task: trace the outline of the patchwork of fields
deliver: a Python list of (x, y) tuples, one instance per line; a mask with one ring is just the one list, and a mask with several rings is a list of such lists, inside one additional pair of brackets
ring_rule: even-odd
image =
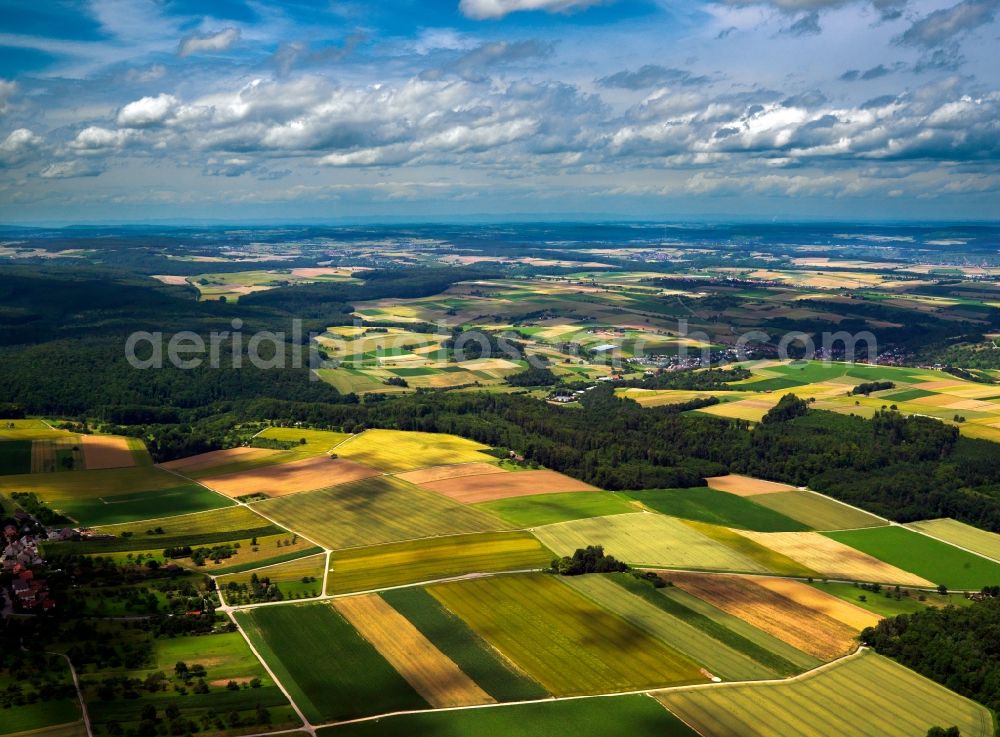
[[(8, 502), (29, 482), (40, 500), (110, 538), (45, 543), (48, 551), (175, 564), (213, 577), (241, 632), (157, 639), (149, 663), (131, 673), (140, 680), (160, 669), (169, 676), (179, 661), (206, 666), (208, 693), (188, 694), (181, 711), (198, 719), (217, 709), (249, 715), (263, 705), (272, 721), (254, 731), (295, 730), (300, 723), (278, 682), (313, 726), (325, 736), (383, 734), (388, 727), (417, 735), (463, 735), (474, 729), (529, 736), (603, 734), (601, 725), (634, 725), (637, 733), (713, 737), (829, 734), (809, 721), (818, 714), (844, 734), (867, 735), (864, 716), (848, 724), (840, 715), (878, 709), (879, 734), (905, 735), (934, 722), (924, 702), (934, 701), (940, 716), (972, 736), (993, 731), (981, 708), (876, 655), (854, 656), (860, 631), (887, 615), (957, 601), (932, 592), (938, 584), (971, 589), (1000, 582), (1000, 537), (945, 519), (900, 526), (813, 492), (734, 475), (709, 478), (707, 487), (608, 493), (557, 472), (498, 462), (486, 446), (454, 436), (376, 429), (358, 434), (271, 427), (254, 439), (263, 446), (212, 452), (156, 466), (142, 462), (133, 445), (99, 435), (84, 469), (0, 475), (0, 496)], [(667, 587), (624, 573), (560, 577), (541, 572), (555, 559), (591, 545), (634, 566), (652, 568)], [(0, 733), (55, 725), (31, 737), (76, 737), (78, 711), (69, 703), (46, 710), (24, 706)], [(83, 686), (95, 725), (137, 725), (135, 705), (98, 699), (99, 680)], [(0, 441), (0, 463), (12, 469), (30, 463), (36, 441)], [(910, 586), (913, 595), (884, 600), (853, 581)], [(634, 692), (654, 695), (502, 705), (506, 702)], [(141, 696), (165, 709), (170, 691)], [(270, 599), (253, 598), (262, 581)], [(882, 730), (884, 714), (897, 732)]]

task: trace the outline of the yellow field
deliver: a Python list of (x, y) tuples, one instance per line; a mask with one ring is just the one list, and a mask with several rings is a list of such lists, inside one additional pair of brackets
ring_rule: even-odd
[(734, 474), (730, 474), (723, 476), (705, 478), (709, 488), (740, 496), (751, 496), (794, 491), (795, 487), (785, 484)]
[(351, 436), (347, 434), (329, 431), (298, 428), (270, 427), (259, 433), (258, 437), (276, 440), (298, 442), (302, 440), (307, 441), (291, 450), (297, 454), (318, 454), (328, 452), (336, 446)]
[(31, 490), (45, 501), (92, 499), (132, 492), (162, 490), (182, 485), (185, 481), (175, 475), (151, 466), (139, 466), (130, 468), (83, 471), (71, 473), (62, 472), (39, 474), (13, 475), (0, 477), (0, 492)]
[(494, 699), (485, 692), (450, 659), (436, 647), (404, 617), (375, 593), (334, 600), (333, 605), (360, 633), (433, 708), (443, 708), (495, 703)]
[(575, 550), (590, 545), (603, 545), (606, 553), (631, 564), (710, 570), (726, 570), (764, 573), (769, 571), (764, 565), (702, 534), (692, 527), (674, 518), (659, 514), (641, 512), (568, 521), (539, 527), (532, 531), (548, 548), (560, 555), (572, 555)]
[(787, 681), (756, 684), (725, 684), (660, 693), (655, 698), (705, 737), (793, 737), (921, 737), (933, 726), (958, 726), (963, 737), (991, 737), (994, 733), (992, 715), (985, 708), (888, 659), (868, 652), (858, 655)]
[(740, 530), (739, 534), (776, 551), (816, 571), (823, 577), (847, 580), (929, 587), (935, 586), (929, 581), (817, 533), (810, 532), (764, 533)]
[(407, 471), (425, 467), (474, 462), (488, 462), (495, 459), (479, 451), (486, 449), (485, 445), (456, 436), (444, 434), (375, 429), (366, 431), (341, 444), (335, 451), (339, 457), (347, 458), (386, 472)]

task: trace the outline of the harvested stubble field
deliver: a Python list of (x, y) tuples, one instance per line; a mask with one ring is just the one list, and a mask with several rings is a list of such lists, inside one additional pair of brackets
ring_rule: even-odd
[(333, 605), (360, 633), (433, 708), (443, 708), (475, 705), (496, 702), (488, 694), (388, 603), (376, 594), (370, 594), (335, 599)]
[(555, 556), (528, 532), (498, 532), (437, 537), (341, 551), (332, 554), (327, 593), (335, 594), (380, 589), (472, 573), (545, 568)]
[(400, 613), (442, 652), (450, 658), (471, 678), (497, 701), (514, 701), (545, 698), (550, 695), (544, 689), (470, 628), (464, 621), (448, 610), (423, 587), (407, 587), (380, 593), (381, 597)]
[(218, 450), (167, 462), (160, 464), (162, 468), (180, 473), (195, 479), (207, 475), (221, 475), (228, 472), (226, 469), (234, 465), (242, 465), (248, 463), (258, 463), (265, 466), (269, 459), (282, 455), (281, 451), (270, 449), (247, 447), (238, 447), (222, 450)]
[(427, 704), (375, 649), (329, 603), (262, 607), (236, 612), (236, 617), (264, 659), (275, 672), (310, 721), (317, 723), (354, 718), (397, 711), (426, 708)]
[(869, 611), (823, 591), (802, 581), (790, 579), (767, 577), (749, 577), (754, 583), (811, 610), (825, 615), (846, 625), (859, 632), (867, 627), (876, 625), (881, 617)]
[(117, 436), (82, 435), (80, 439), (83, 451), (85, 467), (90, 470), (132, 467), (136, 465), (136, 460), (128, 442), (128, 438)]
[[(753, 680), (775, 678), (778, 673), (669, 613), (663, 608), (655, 606), (647, 600), (629, 592), (609, 577), (586, 575), (565, 578), (566, 583), (603, 608), (617, 615), (690, 658), (697, 665), (725, 680)], [(657, 599), (662, 598), (648, 584), (642, 583)], [(611, 574), (620, 577), (624, 574)]]
[(644, 695), (629, 695), (620, 697), (519, 704), (492, 708), (433, 712), (396, 716), (378, 720), (319, 730), (320, 737), (384, 737), (388, 735), (405, 735), (409, 737), (468, 737), (472, 735), (512, 737), (607, 737), (611, 735), (633, 735), (654, 734), (660, 737), (698, 737), (698, 735), (651, 698)]
[(201, 483), (214, 490), (233, 498), (251, 494), (264, 494), (271, 497), (277, 497), (339, 485), (372, 477), (380, 473), (374, 469), (342, 458), (331, 458), (325, 454), (291, 462), (272, 465), (225, 475), (201, 478)]
[(387, 430), (367, 430), (340, 445), (336, 450), (337, 455), (367, 465), (385, 472), (402, 472), (424, 467), (476, 462), (489, 462), (495, 459), (481, 452), (486, 446), (467, 439), (445, 434)]
[(565, 475), (551, 470), (531, 470), (511, 473), (502, 471), (497, 473), (477, 475), (467, 477), (446, 479), (421, 483), (421, 487), (466, 504), (492, 501), (509, 498), (561, 492), (595, 492), (599, 490), (594, 487)]
[(320, 544), (334, 550), (383, 544), (427, 537), (505, 530), (511, 527), (489, 514), (457, 503), (436, 494), (391, 477), (374, 477), (365, 480), (318, 491), (310, 492), (265, 501), (253, 506), (286, 527), (300, 532)]
[(993, 559), (1000, 561), (1000, 535), (990, 532), (947, 518), (908, 523), (907, 527), (923, 532), (933, 537)]
[(846, 580), (928, 587), (936, 586), (933, 582), (892, 565), (821, 534), (813, 532), (794, 533), (759, 533), (739, 530), (740, 534), (761, 545), (779, 552), (817, 572), (821, 577)]
[[(231, 557), (220, 559), (217, 564), (212, 558), (206, 558), (204, 566), (199, 566), (189, 557), (177, 559), (177, 563), (211, 575), (220, 573), (245, 571), (273, 563), (291, 560), (321, 552), (320, 548), (304, 538), (286, 532), (286, 533), (253, 538), (229, 539), (224, 542), (229, 545), (238, 546)], [(322, 583), (316, 583), (312, 588), (319, 589)]]
[(942, 584), (952, 589), (978, 590), (985, 586), (1000, 585), (1000, 564), (898, 525), (890, 527), (825, 533), (828, 537), (884, 561), (888, 564), (903, 566), (937, 585)]
[[(71, 470), (81, 470), (85, 468), (84, 456), (80, 435), (65, 435), (61, 437), (46, 439), (38, 439), (30, 441), (30, 467), (19, 472), (44, 473), (50, 473)], [(68, 468), (66, 464), (71, 464)]]
[(809, 491), (796, 490), (769, 494), (761, 494), (751, 497), (752, 503), (760, 505), (796, 520), (816, 530), (837, 530), (883, 526), (888, 523), (885, 519), (841, 503), (828, 497)]
[(500, 576), (434, 585), (427, 588), (442, 604), (463, 619), (481, 636), (528, 673), (554, 695), (560, 696), (630, 690), (650, 687), (702, 682), (706, 679), (697, 666), (681, 654), (624, 620), (600, 608), (554, 577), (542, 574)]
[(735, 474), (730, 474), (725, 476), (711, 477), (705, 479), (710, 488), (740, 496), (754, 496), (754, 495), (793, 491), (796, 488), (785, 484), (748, 477)]
[[(963, 737), (990, 737), (994, 733), (992, 716), (985, 708), (964, 698), (886, 658), (866, 652), (786, 682), (759, 684), (732, 684), (662, 693), (656, 697), (668, 708), (706, 737), (828, 737), (835, 734), (845, 737), (912, 737), (926, 734), (932, 726), (957, 725)], [(877, 715), (876, 723), (866, 715)]]
[(857, 630), (827, 615), (811, 609), (756, 583), (748, 577), (720, 575), (707, 575), (672, 572), (662, 576), (686, 592), (690, 593), (807, 653), (823, 660), (829, 660), (846, 654), (857, 646)]

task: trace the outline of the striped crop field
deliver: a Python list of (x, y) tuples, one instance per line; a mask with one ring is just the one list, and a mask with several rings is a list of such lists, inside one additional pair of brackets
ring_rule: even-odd
[(816, 530), (836, 530), (882, 526), (887, 524), (886, 520), (817, 493), (809, 491), (796, 490), (792, 491), (756, 495), (749, 498), (752, 503), (763, 506), (800, 522)]
[(833, 734), (842, 737), (911, 737), (925, 735), (932, 726), (958, 726), (963, 737), (990, 737), (994, 732), (992, 715), (987, 709), (951, 691), (888, 659), (869, 652), (857, 655), (790, 681), (761, 684), (731, 684), (661, 693), (657, 699), (705, 737), (828, 737)]
[(468, 623), (470, 627), (555, 696), (602, 693), (707, 681), (697, 665), (688, 658), (638, 627), (603, 609), (556, 578), (545, 574), (500, 576), (433, 585), (427, 590), (445, 606)]
[[(774, 678), (777, 673), (740, 652), (715, 639), (696, 627), (687, 623), (644, 599), (624, 589), (609, 577), (591, 575), (567, 577), (565, 582), (589, 599), (688, 656), (693, 662), (725, 680), (752, 680)], [(647, 584), (639, 583), (660, 599), (660, 594)], [(622, 579), (624, 574), (609, 574)]]
[(340, 551), (332, 554), (327, 593), (336, 594), (380, 589), (471, 573), (515, 570), (536, 569), (548, 566), (554, 555), (529, 533), (517, 531), (446, 536)]
[(952, 519), (944, 518), (910, 523), (906, 527), (922, 532), (951, 544), (993, 559), (1000, 561), (1000, 535), (968, 525)]
[(382, 544), (428, 537), (510, 529), (510, 525), (487, 513), (452, 501), (439, 495), (391, 477), (377, 477), (318, 491), (308, 492), (268, 500), (252, 506), (283, 525), (333, 550)]

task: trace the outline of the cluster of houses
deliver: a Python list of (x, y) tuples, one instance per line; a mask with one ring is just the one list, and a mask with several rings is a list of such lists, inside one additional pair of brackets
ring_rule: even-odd
[(25, 519), (15, 519), (15, 524), (6, 524), (3, 529), (3, 543), (4, 547), (0, 556), (0, 569), (14, 576), (10, 585), (13, 601), (20, 609), (34, 609), (39, 608), (45, 611), (53, 609), (57, 603), (50, 596), (46, 581), (35, 576), (33, 569), (44, 564), (38, 549), (36, 536), (32, 534), (21, 534), (24, 530), (19, 530), (18, 525), (27, 522), (33, 522), (29, 515), (18, 513)]

